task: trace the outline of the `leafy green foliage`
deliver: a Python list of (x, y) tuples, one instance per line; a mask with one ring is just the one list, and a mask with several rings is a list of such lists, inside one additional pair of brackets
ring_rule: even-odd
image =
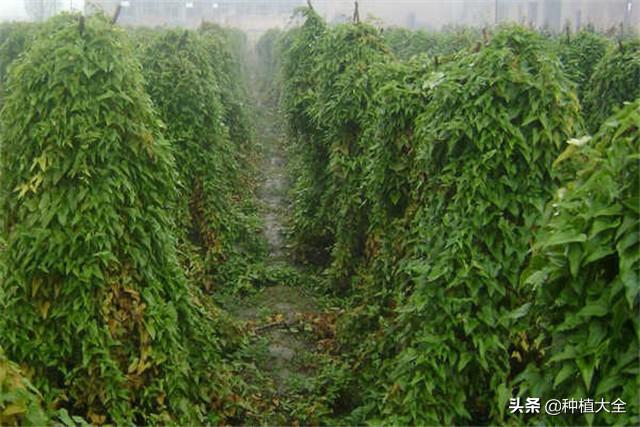
[(592, 132), (596, 131), (609, 116), (626, 101), (632, 101), (640, 96), (640, 38), (636, 37), (623, 40), (611, 46), (601, 60), (595, 67), (589, 83), (589, 89), (584, 98), (585, 118)]
[(577, 85), (577, 92), (580, 100), (584, 101), (584, 96), (589, 90), (588, 84), (596, 66), (605, 54), (609, 46), (609, 42), (607, 38), (597, 33), (592, 29), (583, 29), (574, 35), (560, 38), (560, 57), (568, 75)]
[[(444, 60), (419, 56), (406, 63), (392, 61), (376, 30), (363, 24), (347, 24), (324, 30), (310, 42), (309, 21), (283, 38), (283, 91), (289, 85), (287, 67), (302, 46), (315, 72), (308, 76), (306, 89), (299, 94), (285, 94), (285, 107), (302, 106), (287, 117), (296, 131), (296, 154), (306, 159), (299, 164), (310, 174), (296, 182), (297, 192), (315, 200), (313, 216), (301, 215), (310, 225), (293, 218), (294, 233), (304, 234), (314, 226), (330, 232), (331, 261), (327, 276), (334, 288), (352, 291), (356, 305), (342, 321), (341, 343), (353, 355), (358, 384), (350, 423), (430, 424), (503, 421), (507, 400), (511, 395), (510, 379), (524, 367), (522, 347), (532, 348), (515, 325), (527, 301), (519, 289), (520, 276), (528, 260), (528, 248), (555, 184), (551, 167), (564, 142), (582, 131), (578, 100), (548, 39), (517, 27), (502, 28), (483, 48), (482, 38), (474, 51), (463, 51)], [(306, 214), (312, 204), (297, 196), (293, 206)], [(308, 155), (319, 147), (323, 155)]]
[(38, 27), (32, 23), (13, 22), (11, 23), (4, 23), (0, 24), (0, 83), (6, 80), (8, 68), (11, 64), (21, 53), (25, 51), (32, 41)]
[[(203, 424), (279, 422), (374, 424), (553, 423), (638, 424), (638, 331), (640, 254), (639, 99), (623, 107), (623, 101), (638, 98), (638, 39), (629, 39), (607, 49), (607, 40), (589, 31), (559, 42), (520, 27), (501, 27), (492, 39), (476, 30), (455, 28), (440, 33), (394, 29), (384, 32), (361, 22), (329, 27), (312, 8), (302, 8), (303, 25), (286, 32), (271, 31), (258, 43), (259, 65), (286, 114), (294, 177), (292, 227), (296, 256), (326, 268), (321, 281), (290, 266), (266, 262), (253, 193), (256, 154), (244, 65), (246, 36), (206, 23), (197, 31), (135, 29), (127, 35), (103, 17), (60, 16), (42, 27), (0, 26), (1, 67), (18, 58), (9, 70), (6, 104), (0, 115), (1, 237), (0, 340), (13, 364), (0, 352), (0, 424), (52, 422), (70, 426), (94, 424)], [(289, 397), (259, 390), (276, 386), (252, 362), (269, 360), (266, 340), (250, 340), (237, 323), (204, 292), (216, 289), (221, 302), (230, 303), (241, 293), (274, 284), (313, 287), (349, 295), (334, 305), (349, 307), (336, 332), (336, 314), (309, 319), (287, 327), (316, 341), (318, 352), (295, 360), (299, 368), (318, 369), (313, 380), (304, 373), (289, 379)], [(631, 408), (627, 414), (524, 419), (504, 413), (510, 396), (623, 398)], [(591, 140), (583, 135), (577, 88), (592, 126), (615, 111)], [(336, 357), (336, 337), (346, 358)], [(229, 361), (221, 355), (241, 348)]]
[(270, 29), (260, 38), (256, 46), (257, 66), (258, 69), (257, 76), (260, 80), (260, 89), (262, 93), (268, 93), (267, 97), (270, 98), (274, 96), (273, 91), (277, 89), (277, 85), (272, 84), (277, 80), (279, 69), (280, 54), (278, 56), (278, 45), (284, 33), (279, 29)]
[[(366, 155), (365, 178), (363, 184), (366, 200), (370, 206), (369, 223), (366, 246), (366, 257), (372, 275), (376, 277), (388, 277), (396, 262), (403, 254), (405, 228), (403, 224), (407, 211), (411, 205), (412, 178), (408, 172), (413, 169), (416, 157), (414, 123), (418, 116), (424, 112), (430, 100), (430, 91), (442, 74), (433, 73), (435, 66), (431, 60), (423, 56), (407, 62), (390, 62), (374, 68), (371, 74), (373, 80), (381, 82), (373, 97), (362, 138), (369, 143)], [(383, 284), (384, 280), (372, 280), (370, 285)], [(373, 299), (380, 301), (380, 294)]]
[(7, 247), (1, 254), (3, 268), (0, 337), (9, 358), (28, 367), (34, 383), (51, 405), (85, 415), (93, 423), (202, 423), (212, 395), (224, 395), (223, 373), (211, 368), (220, 365), (220, 346), (215, 319), (198, 301), (198, 291), (187, 284), (176, 255), (175, 225), (170, 211), (175, 203), (177, 178), (171, 146), (160, 136), (160, 123), (144, 90), (141, 70), (126, 35), (101, 16), (85, 19), (74, 14), (53, 18), (48, 35), (38, 38), (28, 52), (11, 67), (4, 107), (0, 115), (2, 138), (1, 150), (2, 234)]
[(312, 9), (303, 9), (299, 11), (305, 18), (304, 24), (293, 32), (290, 43), (282, 60), (283, 98), (282, 102), (285, 109), (285, 113), (295, 136), (308, 136), (313, 135), (314, 128), (309, 128), (312, 123), (310, 112), (311, 106), (315, 100), (315, 95), (313, 90), (317, 76), (313, 73), (317, 63), (317, 53), (318, 45), (326, 31), (326, 25), (320, 16)]
[(605, 123), (589, 144), (581, 148), (572, 143), (561, 159), (572, 162), (576, 171), (574, 178), (559, 189), (547, 212), (544, 224), (537, 236), (532, 261), (522, 280), (531, 293), (532, 317), (529, 323), (537, 326), (537, 334), (531, 338), (542, 341), (544, 350), (519, 378), (521, 394), (541, 396), (592, 396), (612, 402), (618, 398), (627, 403), (627, 414), (612, 414), (602, 411), (597, 414), (568, 416), (553, 420), (554, 424), (634, 425), (640, 423), (640, 410), (638, 406), (639, 326), (640, 241), (640, 99), (627, 105)]
[[(352, 279), (355, 291), (352, 296), (351, 308), (342, 320), (339, 336), (343, 350), (347, 352), (356, 351), (362, 354), (372, 354), (378, 351), (376, 339), (367, 339), (365, 346), (361, 337), (370, 334), (375, 337), (387, 317), (393, 314), (395, 303), (395, 294), (410, 278), (408, 274), (397, 270), (398, 261), (405, 257), (410, 246), (407, 236), (408, 222), (415, 205), (412, 201), (413, 178), (410, 173), (416, 160), (415, 121), (425, 110), (429, 103), (431, 89), (441, 74), (433, 73), (434, 63), (422, 55), (409, 62), (389, 62), (375, 66), (371, 71), (370, 78), (380, 84), (373, 94), (361, 139), (367, 143), (364, 165), (364, 176), (361, 184), (368, 213), (366, 214), (368, 223), (362, 257), (353, 259), (355, 275)], [(365, 371), (357, 370), (356, 374), (364, 385), (356, 390), (366, 389), (368, 383), (375, 382), (375, 372), (370, 378)]]
[[(166, 134), (175, 149), (181, 185), (179, 203), (181, 236), (202, 249), (205, 274), (203, 286), (207, 289), (212, 288), (211, 277), (220, 282), (228, 281), (240, 269), (238, 265), (244, 263), (242, 255), (248, 252), (256, 255), (260, 249), (260, 243), (256, 238), (258, 225), (250, 198), (237, 192), (243, 173), (239, 164), (238, 154), (240, 147), (231, 141), (225, 115), (231, 110), (225, 110), (219, 76), (232, 72), (222, 67), (232, 67), (229, 62), (221, 62), (217, 73), (212, 60), (213, 44), (221, 48), (222, 42), (214, 37), (212, 29), (206, 37), (195, 32), (179, 30), (170, 30), (153, 39), (142, 59), (148, 92), (158, 108), (167, 128)], [(227, 51), (222, 61), (230, 61)], [(199, 256), (197, 252), (190, 252), (191, 257)], [(232, 92), (227, 92), (228, 97), (232, 97)], [(237, 127), (236, 132), (245, 132)]]
[(294, 144), (291, 150), (294, 158), (292, 175), (296, 176), (293, 189), (294, 209), (292, 217), (295, 247), (297, 255), (323, 263), (329, 254), (334, 261), (330, 272), (337, 291), (345, 291), (350, 287), (346, 280), (350, 274), (351, 257), (362, 253), (362, 243), (359, 238), (366, 224), (361, 203), (359, 183), (363, 173), (362, 154), (364, 149), (359, 140), (373, 89), (368, 73), (371, 67), (388, 59), (388, 51), (377, 29), (367, 24), (342, 24), (328, 31), (323, 21), (311, 8), (300, 11), (306, 19), (302, 27), (281, 38), (282, 59), (283, 101)]
[(550, 167), (563, 142), (579, 129), (579, 108), (556, 58), (548, 55), (548, 44), (537, 34), (517, 28), (503, 28), (479, 53), (463, 55), (435, 72), (431, 99), (424, 113), (416, 121), (415, 137), (418, 153), (411, 176), (416, 210), (411, 219), (409, 240), (415, 243), (407, 257), (399, 263), (398, 270), (410, 272), (412, 279), (398, 296), (397, 317), (387, 329), (387, 338), (401, 350), (378, 369), (387, 373), (384, 404), (373, 410), (389, 422), (404, 424), (423, 423), (434, 424), (501, 419), (505, 407), (511, 366), (509, 343), (513, 340), (512, 311), (523, 304), (517, 290), (518, 279), (527, 259), (527, 247), (553, 185)]
[(147, 27), (137, 26), (133, 27), (127, 28), (127, 32), (136, 52), (140, 53), (144, 53), (145, 49), (157, 39), (162, 33), (160, 30)]
[(291, 165), (291, 175), (296, 177), (292, 189), (294, 204), (291, 221), (294, 232), (294, 253), (298, 258), (315, 260), (321, 262), (326, 261), (328, 247), (332, 244), (328, 225), (317, 208), (318, 202), (323, 194), (327, 179), (325, 165), (328, 158), (328, 151), (324, 145), (315, 140), (318, 131), (312, 118), (311, 108), (315, 101), (315, 82), (318, 76), (315, 72), (318, 45), (327, 29), (323, 19), (312, 9), (307, 8), (299, 11), (306, 18), (303, 25), (281, 40), (281, 47), (283, 54), (281, 63), (282, 93), (282, 104), (291, 135), (292, 145), (290, 152), (293, 158)]
[(321, 39), (318, 48), (318, 61), (314, 73), (318, 78), (316, 84), (316, 99), (310, 111), (319, 131), (315, 142), (323, 145), (328, 154), (323, 167), (326, 171), (327, 181), (320, 199), (320, 214), (328, 225), (334, 242), (331, 253), (332, 263), (329, 270), (330, 278), (337, 291), (344, 292), (350, 288), (349, 277), (353, 274), (352, 267), (356, 258), (362, 256), (364, 249), (363, 237), (366, 227), (366, 209), (363, 209), (364, 197), (361, 187), (363, 176), (367, 140), (360, 138), (374, 89), (374, 81), (369, 78), (369, 72), (374, 65), (382, 63), (388, 59), (388, 51), (377, 29), (365, 23), (339, 25)]
[(253, 138), (253, 130), (251, 124), (248, 97), (246, 90), (247, 77), (245, 76), (241, 58), (243, 43), (233, 51), (234, 40), (233, 36), (217, 25), (207, 23), (202, 25), (199, 30), (207, 47), (214, 73), (219, 85), (220, 97), (224, 110), (224, 121), (228, 128), (231, 141), (239, 146), (247, 156), (251, 154)]
[(476, 29), (464, 27), (449, 27), (437, 32), (424, 30), (412, 30), (404, 28), (394, 28), (385, 29), (384, 34), (385, 41), (389, 46), (392, 52), (401, 60), (407, 60), (415, 56), (422, 54), (426, 54), (432, 57), (445, 57), (456, 53), (462, 50), (467, 49), (477, 44), (480, 37), (480, 32)]
[(3, 426), (24, 425), (47, 425), (47, 418), (41, 406), (41, 402), (42, 398), (39, 393), (24, 376), (19, 367), (14, 363), (8, 360), (4, 354), (2, 348), (0, 348), (0, 422)]

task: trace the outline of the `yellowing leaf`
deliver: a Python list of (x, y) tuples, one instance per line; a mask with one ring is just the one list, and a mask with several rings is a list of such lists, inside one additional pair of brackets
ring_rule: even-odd
[(48, 300), (40, 305), (39, 310), (42, 317), (46, 319), (48, 315), (48, 312), (50, 307), (50, 303)]
[(25, 403), (21, 403), (15, 402), (14, 403), (10, 403), (3, 411), (2, 413), (2, 417), (9, 417), (24, 413), (26, 412), (26, 408), (24, 404)]

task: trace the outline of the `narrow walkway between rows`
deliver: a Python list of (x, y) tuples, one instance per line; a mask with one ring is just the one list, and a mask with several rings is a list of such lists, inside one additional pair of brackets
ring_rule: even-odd
[(331, 348), (335, 332), (335, 313), (330, 309), (324, 298), (315, 294), (312, 284), (318, 278), (294, 265), (287, 250), (286, 228), (288, 200), (286, 152), (283, 145), (276, 108), (261, 99), (258, 90), (254, 90), (257, 114), (256, 121), (256, 134), (264, 156), (261, 162), (261, 180), (258, 194), (262, 208), (263, 230), (269, 253), (265, 261), (263, 286), (246, 296), (232, 301), (225, 308), (249, 330), (250, 342), (238, 355), (243, 362), (256, 367), (246, 373), (244, 380), (260, 394), (260, 399), (268, 403), (263, 413), (255, 420), (245, 419), (241, 423), (249, 425), (254, 421), (274, 425), (295, 425), (308, 423), (314, 419), (314, 402), (309, 393), (320, 370), (330, 360), (327, 349)]

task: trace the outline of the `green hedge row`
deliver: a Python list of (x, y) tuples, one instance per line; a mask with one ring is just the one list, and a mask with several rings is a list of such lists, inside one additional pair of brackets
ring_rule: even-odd
[[(580, 54), (599, 41), (595, 35), (579, 35), (574, 45), (516, 26), (504, 26), (459, 46), (455, 37), (445, 34), (420, 56), (402, 52), (403, 37), (357, 22), (330, 27), (310, 8), (301, 11), (306, 20), (301, 26), (279, 36), (277, 47), (282, 107), (289, 125), (294, 164), (292, 235), (299, 258), (325, 267), (327, 289), (348, 296), (351, 308), (341, 321), (340, 340), (353, 368), (349, 422), (409, 425), (546, 422), (612, 424), (638, 422), (637, 368), (638, 306), (638, 263), (637, 178), (639, 130), (637, 102), (624, 106), (623, 101), (637, 99), (635, 70), (636, 40), (623, 40), (584, 60)], [(626, 414), (549, 418), (510, 414), (509, 398), (518, 397), (623, 399), (628, 405)], [(600, 98), (605, 111), (623, 110), (607, 121), (588, 108), (583, 111), (576, 90), (580, 86), (585, 99)], [(588, 140), (584, 116), (590, 125), (604, 123), (578, 156), (574, 151)], [(588, 171), (607, 161), (610, 168), (589, 178)], [(616, 88), (626, 84), (629, 90), (622, 98)], [(554, 201), (555, 193), (574, 198)], [(586, 179), (592, 187), (577, 191)], [(605, 68), (616, 78), (604, 79)], [(596, 207), (596, 188), (602, 194)]]
[[(238, 339), (239, 332), (202, 292), (210, 283), (221, 280), (223, 266), (246, 251), (258, 251), (257, 221), (250, 191), (240, 190), (253, 178), (239, 165), (251, 162), (252, 138), (237, 59), (223, 30), (211, 27), (196, 31), (142, 31), (133, 35), (138, 48), (134, 51), (131, 34), (113, 25), (107, 17), (66, 14), (50, 19), (9, 67), (0, 119), (0, 212), (2, 231), (0, 306), (0, 343), (9, 359), (19, 364), (42, 396), (46, 412), (64, 423), (82, 422), (81, 417), (94, 424), (216, 424), (223, 421), (222, 409), (232, 398), (230, 371), (221, 359), (224, 351)], [(40, 397), (29, 385), (19, 385), (13, 364), (0, 363), (0, 421), (4, 423), (33, 422), (43, 415), (36, 409)], [(8, 392), (5, 386), (8, 378), (15, 383)], [(202, 265), (193, 260), (202, 255)]]

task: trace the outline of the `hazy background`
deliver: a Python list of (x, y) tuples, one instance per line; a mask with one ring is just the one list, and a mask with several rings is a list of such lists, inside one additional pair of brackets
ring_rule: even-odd
[[(575, 29), (590, 24), (602, 29), (609, 29), (623, 23), (626, 28), (640, 29), (640, 0), (360, 0), (360, 16), (364, 19), (371, 17), (386, 25), (436, 29), (449, 25), (491, 26), (497, 22), (513, 21), (560, 31), (566, 24)], [(305, 0), (43, 0), (0, 0), (0, 20), (40, 20), (64, 10), (79, 10), (88, 12), (102, 10), (111, 15), (119, 3), (123, 6), (119, 22), (125, 25), (164, 25), (194, 27), (206, 20), (244, 29), (254, 41), (267, 29), (277, 27), (286, 27), (292, 24), (291, 15), (294, 8), (307, 4)], [(341, 22), (350, 19), (353, 14), (353, 0), (312, 0), (312, 4), (328, 22)]]
[(84, 0), (61, 0), (57, 1), (53, 0), (40, 1), (24, 0), (0, 0), (0, 20), (25, 20), (29, 18), (26, 8), (26, 4), (29, 3), (29, 6), (40, 6), (40, 2), (47, 7), (57, 7), (57, 11), (74, 9), (77, 10), (83, 10), (84, 6)]

